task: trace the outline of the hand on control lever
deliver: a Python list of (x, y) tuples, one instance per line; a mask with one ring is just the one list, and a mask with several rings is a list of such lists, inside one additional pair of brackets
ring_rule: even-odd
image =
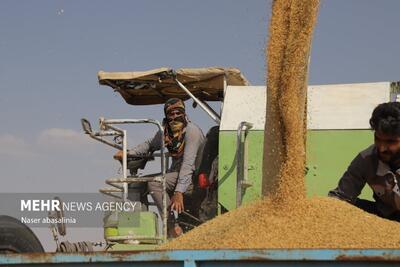
[(171, 200), (171, 210), (174, 210), (180, 213), (183, 211), (184, 211), (183, 197), (183, 193), (181, 192), (176, 191), (172, 197)]

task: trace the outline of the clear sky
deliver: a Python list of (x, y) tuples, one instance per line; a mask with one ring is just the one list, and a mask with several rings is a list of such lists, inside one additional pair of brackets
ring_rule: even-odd
[[(94, 141), (83, 135), (80, 126), (80, 117), (88, 117), (97, 127), (97, 119), (101, 116), (108, 118), (162, 118), (161, 107), (137, 107), (127, 105), (120, 96), (108, 87), (97, 85), (97, 71), (124, 71), (145, 70), (163, 66), (178, 67), (233, 66), (239, 68), (253, 85), (265, 85), (265, 48), (272, 1), (260, 0), (238, 1), (231, 0), (203, 1), (186, 0), (156, 1), (64, 1), (58, 0), (28, 1), (2, 0), (0, 4), (0, 164), (1, 192), (95, 192), (104, 185), (104, 180), (117, 174), (118, 166), (111, 158), (114, 150)], [(325, 84), (388, 81), (400, 80), (398, 62), (400, 62), (398, 13), (400, 1), (392, 0), (326, 0), (322, 2), (313, 42), (309, 80), (310, 84)], [(214, 123), (199, 109), (189, 111), (190, 118), (206, 130)], [(152, 134), (152, 128), (136, 128), (131, 135), (131, 145)]]

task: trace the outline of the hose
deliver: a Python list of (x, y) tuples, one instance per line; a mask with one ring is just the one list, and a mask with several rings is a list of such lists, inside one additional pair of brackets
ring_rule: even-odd
[(68, 241), (62, 241), (57, 247), (56, 253), (57, 252), (67, 253), (80, 252), (94, 252), (92, 243), (93, 242), (87, 241), (72, 243)]

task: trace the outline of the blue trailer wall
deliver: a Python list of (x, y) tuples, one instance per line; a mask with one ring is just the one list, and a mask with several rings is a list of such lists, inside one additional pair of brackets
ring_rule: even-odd
[(127, 252), (115, 252), (113, 253), (107, 252), (69, 254), (53, 253), (31, 254), (16, 254), (0, 255), (0, 264), (15, 266), (23, 266), (37, 264), (40, 266), (50, 266), (55, 264), (63, 266), (101, 266), (181, 266), (189, 267), (200, 266), (317, 266), (381, 266), (396, 265), (400, 264), (400, 249), (377, 250), (373, 249), (357, 250), (306, 250), (294, 249), (292, 250), (187, 250), (165, 251)]

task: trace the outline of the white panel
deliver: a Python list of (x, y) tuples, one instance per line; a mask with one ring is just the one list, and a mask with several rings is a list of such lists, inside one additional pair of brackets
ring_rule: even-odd
[(382, 82), (380, 83), (347, 84), (314, 86), (309, 86), (308, 91), (308, 129), (370, 129), (369, 122), (373, 109), (379, 104), (390, 100), (390, 82)]
[(222, 114), (220, 130), (237, 130), (240, 122), (245, 121), (253, 123), (253, 130), (264, 130), (266, 107), (266, 93), (265, 86), (228, 86), (226, 90), (224, 102), (222, 109)]
[[(308, 91), (308, 129), (368, 129), (370, 116), (374, 108), (379, 104), (390, 100), (390, 82), (380, 82), (378, 83), (342, 84), (328, 85), (323, 85), (309, 86)], [(247, 121), (254, 124), (254, 130), (264, 130), (266, 107), (266, 93), (265, 86), (228, 86), (225, 96), (225, 100), (222, 109), (222, 114), (220, 130), (236, 130), (240, 122)]]

